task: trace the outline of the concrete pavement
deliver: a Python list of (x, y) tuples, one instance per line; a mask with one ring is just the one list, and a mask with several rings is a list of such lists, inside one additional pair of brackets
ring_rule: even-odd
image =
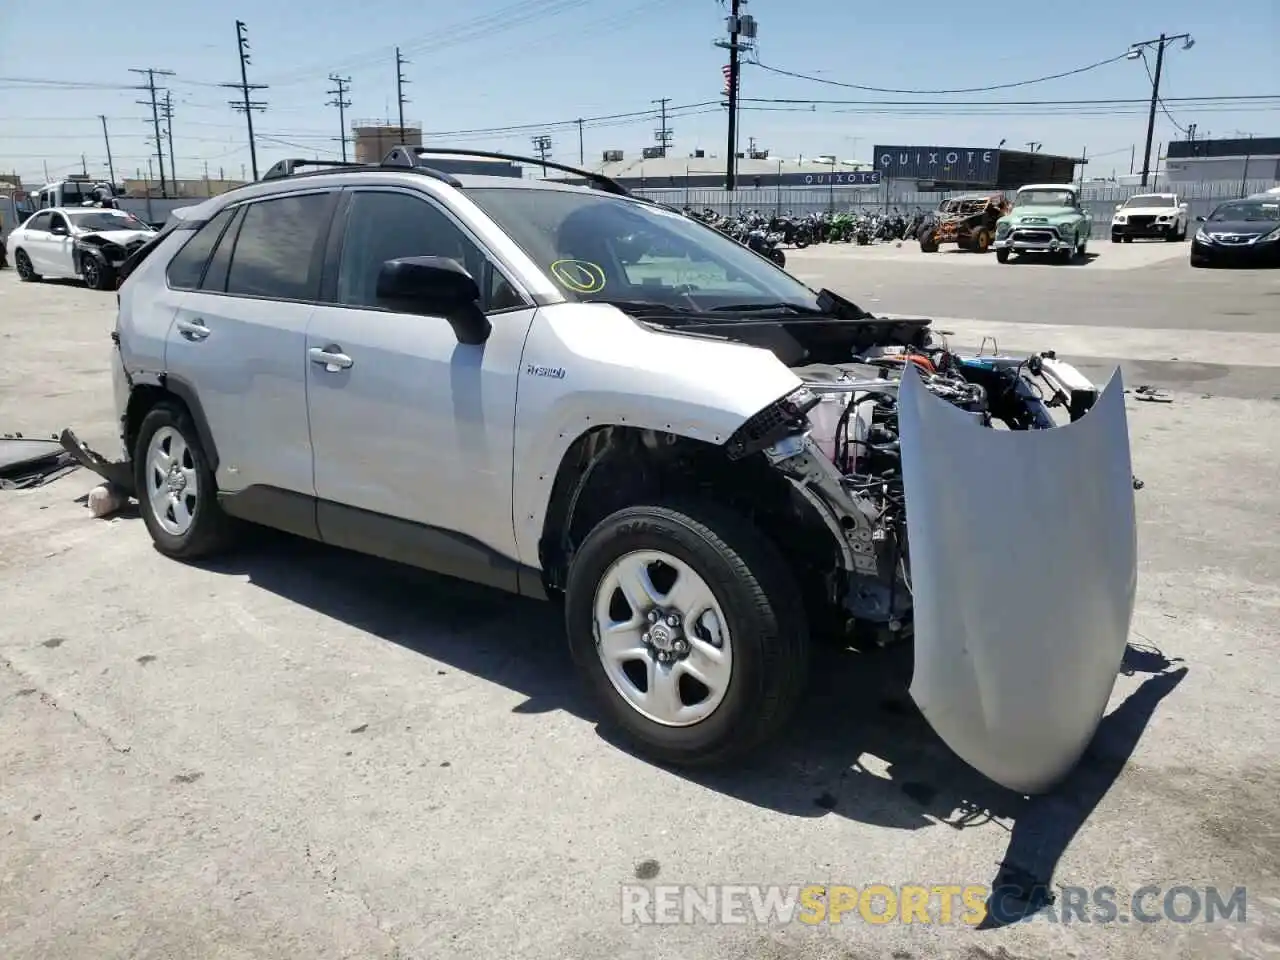
[[(1077, 774), (1055, 794), (1027, 802), (991, 787), (952, 758), (903, 699), (901, 657), (824, 657), (812, 699), (785, 742), (753, 768), (693, 778), (651, 767), (601, 738), (570, 674), (556, 610), (270, 534), (216, 565), (182, 565), (159, 557), (133, 515), (99, 522), (78, 502), (95, 481), (83, 472), (33, 491), (0, 495), (0, 956), (16, 960), (106, 958), (450, 958), (744, 960), (1006, 960), (1263, 957), (1280, 945), (1280, 757), (1271, 735), (1280, 719), (1275, 655), (1280, 604), (1280, 432), (1274, 430), (1280, 374), (1269, 359), (1254, 397), (1232, 398), (1179, 390), (1170, 405), (1129, 403), (1139, 498), (1141, 569), (1132, 648), (1101, 734)], [(1031, 923), (978, 932), (962, 924), (711, 924), (641, 927), (621, 923), (622, 884), (993, 884), (1003, 863), (1076, 887), (1114, 886), (1123, 900), (1143, 884), (1249, 887), (1245, 923)], [(0, 272), (0, 431), (50, 432), (70, 424), (100, 443), (114, 438), (106, 364), (114, 297), (62, 285), (21, 286)], [(1124, 343), (1028, 280), (986, 281), (991, 298), (1037, 303), (1048, 349), (1060, 333), (1093, 359)], [(884, 309), (907, 313), (945, 295), (953, 268), (941, 263), (876, 279)], [(1146, 330), (1162, 338), (1193, 308), (1182, 287), (1151, 302)], [(823, 282), (852, 295), (867, 282), (863, 260), (823, 267)], [(1239, 302), (1263, 302), (1269, 279), (1239, 273)], [(959, 285), (949, 316), (982, 317)]]

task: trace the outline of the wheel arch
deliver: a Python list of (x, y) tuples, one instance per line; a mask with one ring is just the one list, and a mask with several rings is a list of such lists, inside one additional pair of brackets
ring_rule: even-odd
[(595, 525), (617, 510), (649, 501), (677, 498), (709, 500), (747, 517), (801, 573), (808, 608), (814, 613), (836, 593), (836, 578), (843, 578), (837, 546), (818, 511), (759, 452), (736, 459), (730, 457), (726, 446), (656, 430), (617, 425), (599, 425), (584, 431), (568, 446), (557, 469), (538, 543), (539, 564), (547, 590), (562, 591), (576, 550)]
[(146, 415), (159, 403), (175, 401), (184, 408), (191, 418), (212, 473), (216, 473), (219, 463), (217, 448), (197, 393), (193, 385), (183, 378), (168, 374), (161, 374), (155, 383), (136, 383), (130, 393), (124, 417), (124, 438), (126, 454), (132, 457), (141, 424)]

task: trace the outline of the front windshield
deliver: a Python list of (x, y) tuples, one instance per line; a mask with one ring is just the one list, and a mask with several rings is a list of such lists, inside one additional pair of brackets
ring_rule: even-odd
[(75, 228), (87, 231), (133, 230), (140, 230), (149, 229), (143, 222), (131, 214), (121, 211), (94, 211), (90, 212), (67, 212)]
[(596, 192), (525, 187), (486, 187), (466, 192), (544, 270), (568, 299), (580, 301), (641, 301), (700, 312), (743, 303), (785, 304), (808, 310), (817, 309), (817, 294), (758, 255), (707, 226), (668, 209)]
[(1016, 201), (1018, 206), (1025, 207), (1071, 207), (1075, 205), (1075, 194), (1069, 190), (1039, 189), (1018, 191)]
[(1275, 201), (1238, 201), (1224, 204), (1217, 208), (1210, 217), (1210, 221), (1218, 222), (1231, 221), (1273, 221), (1280, 220), (1280, 198)]
[(1147, 208), (1174, 207), (1174, 198), (1156, 195), (1138, 195), (1131, 198), (1124, 203), (1124, 207)]

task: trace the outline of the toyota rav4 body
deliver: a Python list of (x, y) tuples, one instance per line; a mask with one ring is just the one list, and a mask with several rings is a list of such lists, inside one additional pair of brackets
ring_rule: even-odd
[[(153, 542), (171, 557), (196, 557), (224, 547), (240, 519), (534, 597), (564, 599), (571, 652), (606, 715), (649, 755), (671, 763), (709, 763), (748, 751), (777, 729), (803, 690), (810, 639), (829, 636), (870, 646), (915, 639), (914, 698), (940, 735), (966, 760), (1001, 783), (1026, 791), (1044, 790), (1076, 762), (1103, 713), (1126, 642), (1135, 581), (1133, 498), (1120, 378), (1102, 392), (1054, 356), (963, 358), (949, 350), (924, 320), (876, 318), (831, 291), (813, 292), (767, 260), (709, 228), (592, 175), (593, 188), (500, 177), (451, 177), (427, 168), (430, 154), (399, 149), (382, 165), (266, 179), (185, 210), (127, 269), (120, 295), (115, 383), (126, 461), (111, 465), (64, 436), (86, 464), (134, 490)], [(1043, 546), (1043, 562), (1025, 562), (1030, 544)]]

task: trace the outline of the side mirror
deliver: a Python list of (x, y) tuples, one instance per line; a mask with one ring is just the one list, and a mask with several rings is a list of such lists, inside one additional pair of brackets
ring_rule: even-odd
[(1114, 209), (1118, 211), (1118, 210), (1122, 209), (1123, 204), (1116, 204)]
[(423, 256), (394, 259), (384, 262), (377, 277), (376, 296), (381, 305), (405, 312), (443, 316), (451, 325), (459, 342), (468, 345), (483, 344), (488, 338), (493, 327), (479, 306), (480, 290), (474, 279), (458, 261), (446, 257)]
[(1195, 222), (1206, 222), (1206, 216), (1200, 215), (1195, 217)]
[(62, 224), (53, 224), (50, 228), (50, 234), (57, 236), (64, 236), (68, 235), (68, 228)]

